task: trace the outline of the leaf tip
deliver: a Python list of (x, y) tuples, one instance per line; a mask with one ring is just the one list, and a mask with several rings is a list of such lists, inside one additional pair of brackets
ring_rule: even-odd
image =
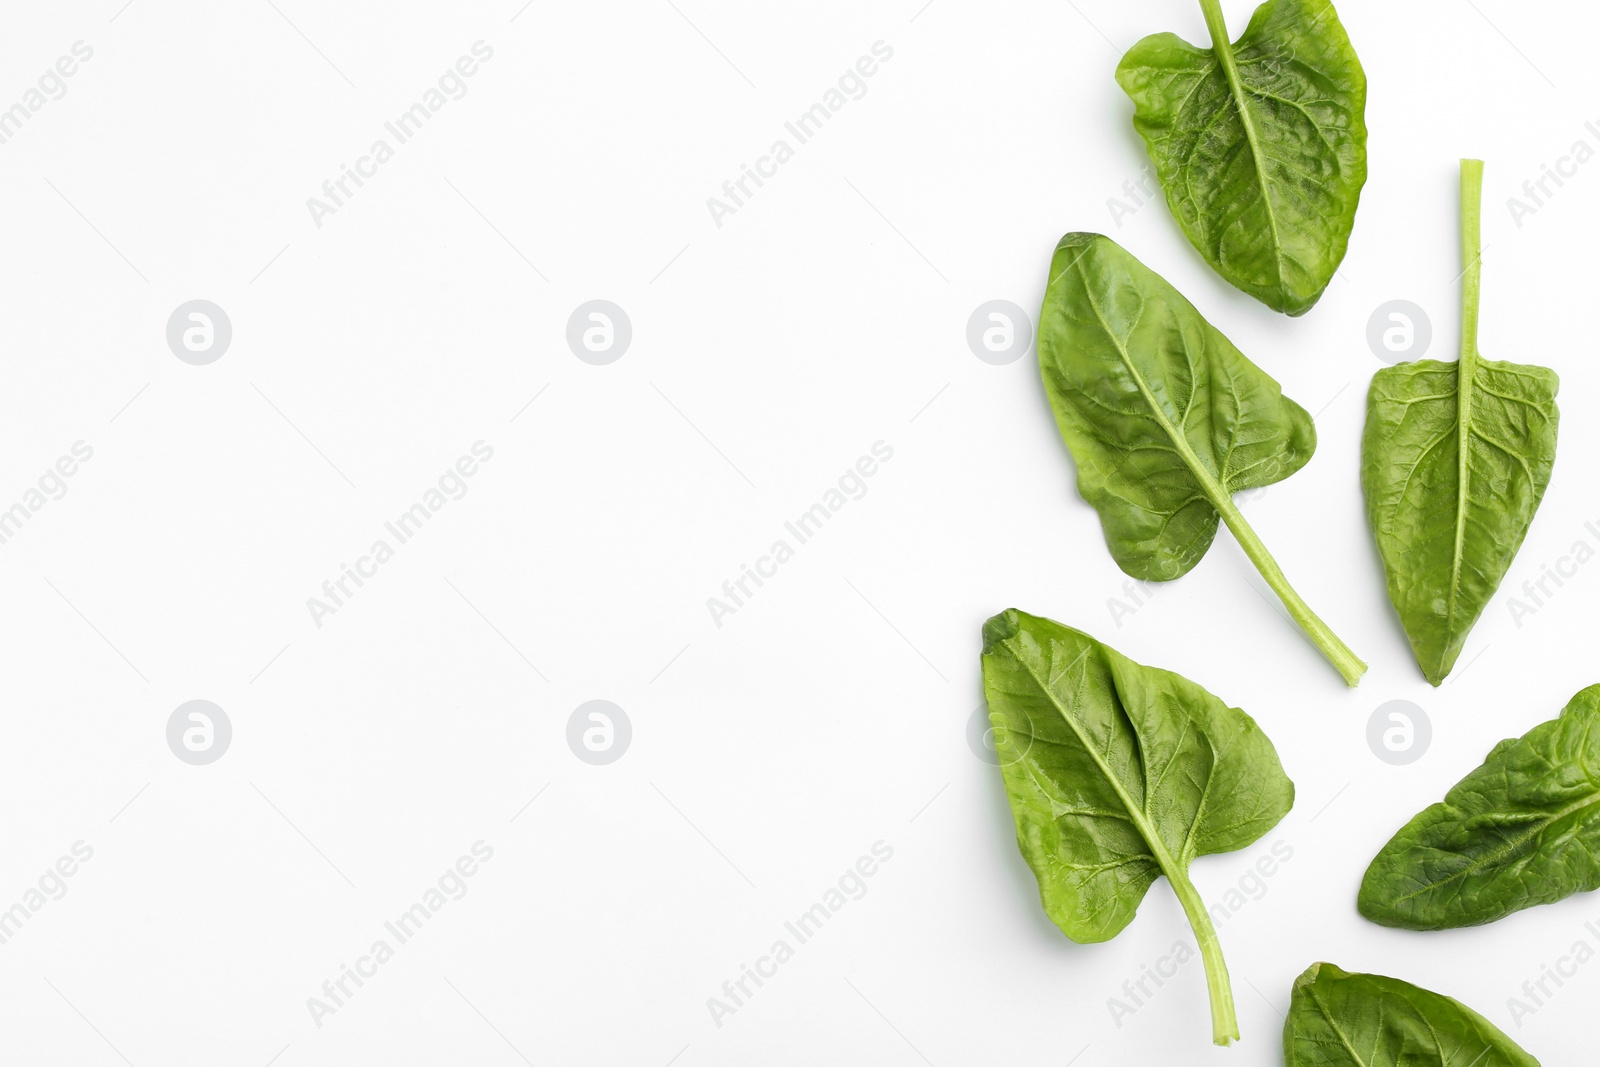
[(983, 648), (985, 653), (989, 652), (993, 646), (1014, 636), (1020, 627), (1020, 613), (1014, 609), (1008, 609), (986, 620), (983, 629)]
[(1109, 242), (1111, 239), (1102, 234), (1088, 231), (1074, 231), (1066, 234), (1059, 240), (1056, 248), (1057, 252), (1067, 249), (1080, 248), (1086, 248), (1101, 242)]
[(1336, 978), (1344, 976), (1346, 972), (1331, 964), (1324, 962), (1315, 962), (1306, 971), (1296, 978), (1292, 988), (1292, 993), (1298, 993), (1318, 980), (1321, 970), (1325, 967), (1330, 973), (1330, 977)]

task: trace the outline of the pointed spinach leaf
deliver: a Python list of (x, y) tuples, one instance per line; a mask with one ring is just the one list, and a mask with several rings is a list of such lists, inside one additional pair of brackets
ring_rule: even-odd
[(1365, 873), (1358, 896), (1358, 909), (1370, 920), (1388, 926), (1429, 930), (1485, 924), (1522, 909), (1549, 903), (1600, 887), (1600, 684), (1577, 692), (1558, 718), (1536, 726), (1521, 738), (1501, 741), (1480, 765), (1449, 790), (1444, 800), (1415, 815), (1381, 850)]
[(1463, 281), (1462, 345), (1458, 362), (1422, 360), (1379, 370), (1372, 380), (1362, 450), (1362, 477), (1369, 517), (1386, 573), (1388, 590), (1424, 675), (1436, 687), (1449, 674), (1471, 629), (1500, 584), (1526, 534), (1549, 480), (1555, 456), (1558, 419), (1556, 374), (1548, 368), (1484, 360), (1476, 347), (1480, 278), (1479, 232), (1482, 161), (1461, 161)]
[(1136, 664), (1091, 637), (1054, 621), (1011, 610), (991, 618), (984, 628), (983, 676), (996, 746), (1023, 856), (1036, 875), (1045, 912), (1067, 936), (1078, 942), (1108, 941), (1131, 921), (1149, 885), (1164, 874), (1194, 929), (1210, 988), (1214, 1041), (1224, 1045), (1239, 1036), (1227, 971), (1208, 912), (1187, 872), (1196, 856), (1238, 850), (1261, 838), (1293, 804), (1293, 785), (1283, 772), (1273, 745), (1249, 716), (1177, 674)]
[(1538, 1062), (1484, 1017), (1454, 999), (1397, 979), (1375, 974), (1348, 973), (1329, 963), (1316, 963), (1295, 981), (1284, 1033), (1285, 1067), (1539, 1067)]
[(1038, 355), (1045, 387), (1061, 434), (1077, 462), (1079, 493), (1099, 512), (1107, 544), (1121, 569), (1135, 578), (1160, 581), (1178, 578), (1200, 561), (1223, 521), (1295, 620), (1351, 686), (1367, 668), (1299, 596), (1230, 498), (1236, 491), (1273, 484), (1298, 471), (1310, 458), (1317, 442), (1312, 419), (1169, 284), (1106, 236), (1076, 232), (1062, 238), (1056, 249), (1039, 326)]

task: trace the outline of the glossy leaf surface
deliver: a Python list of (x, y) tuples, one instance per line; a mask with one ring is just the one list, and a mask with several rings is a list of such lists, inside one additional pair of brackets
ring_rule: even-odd
[(1326, 962), (1313, 965), (1294, 982), (1284, 1036), (1286, 1067), (1538, 1067), (1538, 1062), (1481, 1015), (1456, 1000), (1395, 978), (1371, 974), (1348, 973)]
[(1217, 0), (1201, 0), (1213, 47), (1197, 47), (1168, 32), (1146, 37), (1131, 48), (1118, 66), (1116, 79), (1135, 104), (1134, 126), (1144, 141), (1171, 210), (1190, 242), (1227, 281), (1279, 311), (1301, 315), (1319, 299), (1345, 255), (1366, 173), (1365, 75), (1332, 5), (1324, 0), (1270, 0), (1258, 8), (1238, 41), (1230, 43)]
[(1294, 618), (1352, 686), (1366, 667), (1303, 602), (1230, 498), (1236, 491), (1277, 483), (1305, 466), (1316, 446), (1312, 417), (1282, 393), (1277, 382), (1248, 359), (1167, 282), (1110, 239), (1099, 234), (1073, 233), (1061, 239), (1054, 255), (1039, 327), (1038, 352), (1042, 378), (1061, 434), (1077, 462), (1079, 493), (1098, 511), (1108, 548), (1124, 572), (1142, 580), (1171, 580), (1189, 571), (1208, 550), (1222, 520)]
[(1494, 921), (1514, 912), (1600, 887), (1600, 688), (1599, 684), (1576, 693), (1558, 718), (1539, 724), (1522, 737), (1499, 742), (1481, 765), (1450, 789), (1445, 798), (1412, 818), (1374, 858), (1361, 884), (1357, 906), (1364, 916), (1382, 925), (1429, 930), (1477, 925)]
[(1134, 663), (1086, 634), (1055, 622), (1013, 610), (991, 618), (984, 628), (983, 677), (997, 748), (1022, 854), (1037, 877), (1043, 908), (1060, 929), (1076, 942), (1099, 942), (1113, 937), (1131, 921), (1149, 886), (1163, 874), (1177, 893), (1198, 939), (1211, 990), (1215, 1040), (1221, 1044), (1238, 1035), (1227, 974), (1209, 915), (1187, 873), (1194, 857), (1244, 848), (1269, 831), (1293, 805), (1293, 789), (1271, 743), (1249, 716), (1179, 675)]
[(1494, 594), (1524, 540), (1549, 481), (1555, 457), (1558, 422), (1556, 373), (1544, 367), (1484, 360), (1476, 346), (1480, 280), (1479, 232), (1482, 162), (1462, 160), (1463, 312), (1462, 348), (1458, 362), (1420, 360), (1382, 369), (1372, 379), (1362, 449), (1362, 478), (1369, 518), (1386, 574), (1388, 591), (1424, 676), (1436, 687), (1450, 673), (1472, 628)]

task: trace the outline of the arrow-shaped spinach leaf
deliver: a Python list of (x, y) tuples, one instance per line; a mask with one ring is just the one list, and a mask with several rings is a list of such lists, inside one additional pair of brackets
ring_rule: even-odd
[(1362, 450), (1362, 478), (1370, 521), (1387, 576), (1387, 588), (1425, 677), (1437, 687), (1450, 672), (1470, 631), (1498, 587), (1525, 536), (1548, 483), (1556, 452), (1558, 376), (1548, 368), (1482, 359), (1477, 346), (1480, 275), (1480, 207), (1483, 163), (1477, 160), (1461, 160), (1461, 220), (1464, 269), (1461, 352), (1458, 362), (1423, 360), (1381, 369), (1372, 380)]
[(1577, 692), (1558, 718), (1539, 724), (1521, 738), (1501, 741), (1482, 764), (1450, 789), (1444, 800), (1415, 815), (1386, 845), (1368, 867), (1359, 891), (1358, 908), (1365, 917), (1383, 925), (1429, 931), (1490, 923), (1513, 912), (1600, 887), (1600, 688), (1600, 684)]
[(1198, 48), (1167, 32), (1142, 39), (1129, 50), (1117, 68), (1116, 79), (1135, 103), (1134, 126), (1144, 140), (1172, 212), (1192, 244), (1227, 281), (1279, 311), (1298, 316), (1315, 304), (1344, 258), (1366, 172), (1365, 75), (1349, 40), (1328, 0), (1269, 0), (1257, 9), (1242, 37), (1230, 45), (1218, 0), (1200, 0), (1213, 48)]
[(1315, 963), (1295, 981), (1284, 1033), (1286, 1067), (1539, 1067), (1538, 1061), (1477, 1012), (1453, 999), (1398, 979), (1372, 974), (1348, 973), (1329, 963)]
[(1232, 501), (1232, 493), (1275, 483), (1298, 471), (1311, 457), (1317, 440), (1312, 419), (1298, 404), (1284, 397), (1277, 382), (1247, 359), (1175, 289), (1107, 236), (1072, 232), (1057, 245), (1040, 320), (1038, 350), (1041, 372), (1059, 430), (1078, 464), (1078, 491), (1099, 513), (1107, 544), (1119, 566), (1134, 579), (1164, 581), (1185, 575), (1209, 549), (1221, 518), (1301, 628), (1353, 687), (1367, 667), (1302, 600)]
[(1160, 874), (1168, 878), (1194, 930), (1210, 988), (1214, 1041), (1222, 1045), (1239, 1037), (1229, 979), (1211, 919), (1187, 871), (1196, 856), (1239, 850), (1260, 838), (1291, 809), (1294, 792), (1271, 743), (1249, 716), (1175, 673), (1136, 664), (1091, 637), (1053, 621), (1011, 610), (991, 618), (984, 627), (983, 676), (995, 741), (1022, 854), (1036, 875), (1045, 912), (1067, 936), (1078, 942), (1108, 941), (1130, 923), (1147, 889)]

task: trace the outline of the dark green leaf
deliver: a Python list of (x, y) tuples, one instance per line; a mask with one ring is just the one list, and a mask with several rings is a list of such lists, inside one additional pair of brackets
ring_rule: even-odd
[(1556, 374), (1547, 368), (1484, 360), (1478, 350), (1480, 161), (1462, 160), (1463, 298), (1462, 347), (1459, 362), (1424, 360), (1382, 369), (1372, 379), (1363, 444), (1362, 478), (1370, 521), (1387, 577), (1388, 590), (1424, 675), (1437, 687), (1450, 672), (1471, 629), (1494, 594), (1523, 541), (1549, 480), (1555, 456), (1558, 419)]
[(1230, 45), (1218, 0), (1201, 0), (1214, 47), (1198, 48), (1167, 32), (1142, 39), (1123, 57), (1115, 76), (1135, 105), (1134, 125), (1145, 142), (1171, 210), (1191, 243), (1227, 281), (1290, 316), (1302, 314), (1318, 300), (1344, 258), (1366, 172), (1365, 74), (1331, 4), (1323, 0), (1269, 0), (1257, 9), (1242, 37)]
[(1348, 973), (1329, 963), (1315, 963), (1295, 981), (1284, 1036), (1286, 1067), (1539, 1067), (1538, 1062), (1485, 1018), (1454, 999), (1394, 978), (1370, 974)]
[(1443, 801), (1420, 812), (1394, 836), (1371, 863), (1359, 889), (1358, 908), (1365, 917), (1383, 925), (1422, 930), (1462, 927), (1492, 922), (1510, 913), (1600, 887), (1600, 685), (1576, 693), (1559, 717), (1535, 727), (1521, 738), (1501, 741), (1479, 766), (1454, 786)]
[(1185, 574), (1206, 552), (1223, 520), (1290, 613), (1352, 686), (1366, 667), (1301, 600), (1232, 501), (1233, 492), (1276, 483), (1300, 469), (1314, 452), (1316, 437), (1312, 419), (1169, 284), (1106, 236), (1075, 232), (1064, 237), (1056, 248), (1040, 322), (1038, 349), (1041, 372), (1060, 432), (1077, 461), (1079, 493), (1099, 512), (1108, 547), (1124, 572), (1142, 580), (1169, 580)]
[(1227, 973), (1208, 913), (1187, 873), (1194, 857), (1244, 848), (1267, 832), (1293, 805), (1293, 785), (1284, 774), (1272, 744), (1249, 716), (1177, 674), (1136, 664), (1080, 631), (1011, 609), (989, 620), (984, 629), (983, 676), (996, 745), (1023, 855), (1038, 879), (1043, 909), (1076, 942), (1099, 942), (1113, 937), (1131, 921), (1149, 885), (1165, 874), (1191, 922), (1204, 960), (1212, 1002), (1214, 1038), (1221, 1045), (1238, 1036)]

